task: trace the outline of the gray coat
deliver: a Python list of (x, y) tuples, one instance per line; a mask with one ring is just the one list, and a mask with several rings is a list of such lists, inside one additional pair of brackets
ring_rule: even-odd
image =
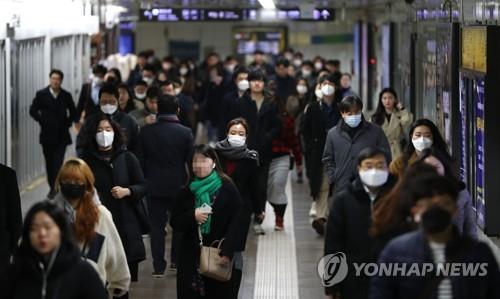
[(343, 119), (339, 123), (328, 132), (322, 160), (329, 179), (329, 183), (334, 186), (336, 192), (338, 192), (348, 185), (356, 171), (357, 162), (357, 158), (360, 151), (368, 147), (376, 147), (386, 151), (390, 161), (391, 150), (387, 138), (382, 129), (378, 126), (368, 122), (364, 121), (360, 124), (361, 128), (356, 133), (352, 139), (348, 133), (342, 129)]
[(472, 206), (472, 200), (468, 190), (464, 188), (463, 190), (459, 192), (457, 200), (457, 212), (454, 218), (454, 223), (457, 227), (460, 234), (466, 235), (473, 238), (477, 238), (477, 227), (475, 215), (475, 212)]

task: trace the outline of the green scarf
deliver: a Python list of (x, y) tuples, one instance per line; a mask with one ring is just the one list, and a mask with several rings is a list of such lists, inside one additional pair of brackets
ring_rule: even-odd
[[(189, 185), (189, 189), (194, 193), (196, 199), (195, 202), (195, 208), (198, 208), (205, 204), (212, 206), (212, 202), (211, 198), (220, 188), (222, 184), (222, 181), (216, 171), (213, 171), (210, 175), (202, 179), (195, 178), (193, 182)], [(202, 234), (209, 234), (211, 227), (211, 215), (209, 215), (207, 221), (201, 225), (201, 230)]]

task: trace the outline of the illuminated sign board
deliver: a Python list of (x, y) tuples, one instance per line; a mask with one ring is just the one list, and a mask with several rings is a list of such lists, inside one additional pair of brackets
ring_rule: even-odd
[(184, 9), (176, 8), (155, 8), (147, 10), (140, 10), (139, 21), (148, 22), (168, 22), (191, 21), (254, 21), (263, 20), (306, 21), (334, 21), (335, 17), (335, 13), (334, 9), (328, 8), (317, 8), (313, 10), (312, 18), (306, 18), (301, 15), (301, 11), (297, 8), (291, 9), (263, 10), (257, 9), (205, 9), (189, 8)]
[(462, 29), (462, 68), (481, 72), (486, 73), (486, 56), (487, 40), (486, 27), (466, 27)]

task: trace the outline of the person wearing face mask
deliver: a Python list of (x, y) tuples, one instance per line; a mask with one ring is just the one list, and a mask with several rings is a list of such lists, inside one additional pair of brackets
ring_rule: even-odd
[(404, 135), (413, 120), (413, 115), (405, 109), (400, 101), (399, 101), (395, 90), (391, 88), (384, 88), (379, 94), (379, 102), (376, 111), (371, 117), (371, 121), (382, 127), (389, 141), (391, 148), (392, 155), (395, 159), (401, 155), (403, 146), (406, 141), (404, 139)]
[[(498, 286), (500, 279), (499, 265), (488, 245), (459, 234), (452, 222), (453, 215), (457, 212), (457, 196), (458, 190), (454, 181), (434, 173), (421, 175), (410, 179), (404, 189), (404, 195), (415, 203), (414, 214), (420, 216), (419, 229), (395, 238), (384, 248), (378, 260), (378, 264), (397, 264), (416, 265), (422, 272), (425, 264), (434, 264), (434, 272), (428, 272), (422, 277), (410, 277), (401, 275), (395, 276), (376, 275), (371, 278), (370, 299), (405, 298), (411, 299), (424, 298), (492, 298), (500, 298), (500, 290)], [(469, 271), (463, 268), (476, 264), (482, 274), (471, 275)], [(445, 269), (449, 267), (454, 269), (457, 264), (460, 265), (456, 271), (441, 271), (441, 275), (435, 275), (436, 268), (441, 266)]]
[[(357, 157), (357, 176), (345, 189), (334, 197), (328, 220), (324, 246), (326, 255), (341, 252), (345, 253), (350, 262), (375, 262), (371, 250), (372, 238), (369, 233), (374, 206), (391, 190), (397, 180), (389, 174), (386, 153), (380, 149), (368, 147), (362, 150)], [(368, 298), (369, 277), (355, 277), (353, 274), (340, 283), (325, 289), (325, 294), (331, 298)]]
[(95, 187), (95, 178), (90, 167), (82, 160), (73, 158), (66, 161), (59, 173), (57, 183), (59, 192), (55, 198), (51, 201), (63, 210), (66, 217), (73, 228), (75, 235), (75, 240), (79, 247), (82, 257), (90, 263), (98, 272), (110, 295), (117, 298), (128, 298), (128, 292), (131, 278), (129, 269), (126, 265), (127, 261), (126, 254), (124, 247), (126, 241), (116, 228), (114, 216), (107, 207), (101, 203), (101, 199)]
[(298, 76), (305, 78), (308, 82), (308, 86), (314, 86), (316, 80), (318, 78), (314, 76), (314, 64), (309, 60), (305, 60), (299, 67), (300, 72), (299, 70)]
[(20, 242), (13, 259), (6, 272), (0, 272), (0, 289), (3, 299), (30, 298), (58, 298), (75, 299), (79, 298), (92, 299), (108, 299), (104, 285), (98, 274), (89, 263), (81, 258), (79, 250), (73, 241), (73, 234), (62, 209), (47, 201), (42, 201), (32, 206), (26, 215)]
[(317, 56), (313, 59), (314, 70), (317, 74), (324, 69), (324, 59), (322, 57), (318, 56)]
[(144, 107), (144, 102), (146, 98), (148, 87), (147, 83), (140, 79), (134, 87), (133, 92), (134, 90), (134, 102), (137, 109), (143, 109)]
[(161, 93), (160, 89), (156, 87), (153, 87), (148, 89), (146, 98), (145, 103), (145, 107), (142, 109), (137, 109), (129, 113), (137, 122), (142, 129), (144, 126), (152, 124), (156, 122), (158, 111), (157, 101)]
[(109, 118), (118, 123), (122, 133), (125, 137), (127, 149), (135, 153), (136, 150), (139, 131), (139, 126), (134, 118), (128, 114), (118, 110), (118, 101), (119, 95), (118, 88), (111, 84), (106, 84), (99, 90), (100, 106), (101, 112), (94, 115), (85, 122), (77, 136), (76, 143), (76, 149), (79, 156), (81, 155), (83, 144), (87, 141), (83, 141), (93, 134), (89, 132), (89, 123), (95, 123), (95, 119), (102, 118), (102, 114), (104, 114)]
[[(246, 144), (246, 138), (248, 134), (248, 123), (242, 118), (237, 118), (228, 122), (227, 129), (227, 138), (215, 144), (215, 149), (217, 154), (220, 159), (221, 166), (225, 173), (230, 176), (237, 188), (242, 198), (243, 204), (238, 217), (239, 221), (238, 227), (239, 233), (239, 237), (235, 242), (235, 259), (240, 259), (245, 250), (247, 237), (251, 221), (252, 207), (252, 180), (256, 177), (259, 157), (257, 152), (253, 150), (249, 150)], [(242, 275), (243, 266), (242, 261), (235, 264), (233, 275), (235, 294), (237, 294), (240, 286)]]
[(101, 87), (105, 84), (104, 78), (107, 72), (107, 68), (99, 64), (94, 65), (92, 70), (93, 76), (92, 82), (83, 84), (80, 90), (81, 90), (77, 106), (76, 107), (76, 112), (77, 118), (80, 122), (76, 129), (80, 129), (82, 122), (99, 111), (99, 91)]
[[(352, 96), (348, 96), (339, 103), (339, 108), (342, 118), (340, 122), (328, 132), (322, 160), (328, 179), (331, 195), (334, 195), (349, 185), (350, 179), (356, 171), (356, 159), (361, 150), (368, 147), (374, 147), (379, 148), (387, 153), (388, 157), (387, 162), (391, 160), (389, 143), (384, 133), (380, 127), (364, 120), (362, 115), (363, 103), (358, 97)], [(313, 222), (313, 226), (317, 232), (321, 233), (323, 229), (323, 223), (322, 218), (326, 218), (328, 213), (327, 201), (321, 201), (322, 205), (318, 209), (318, 219)]]
[(272, 158), (269, 170), (269, 174), (267, 186), (267, 197), (269, 202), (273, 207), (275, 214), (275, 230), (280, 231), (284, 230), (284, 217), (288, 201), (285, 190), (290, 169), (293, 168), (293, 162), (295, 162), (298, 173), (302, 173), (302, 153), (299, 140), (295, 131), (295, 120), (287, 109), (287, 105), (282, 101), (276, 99), (280, 112), (280, 118), (282, 126), (282, 130), (280, 135), (272, 141)]
[(154, 85), (156, 78), (156, 73), (154, 67), (151, 65), (147, 64), (143, 69), (142, 74), (142, 81), (146, 82), (148, 88)]
[(184, 93), (182, 83), (179, 78), (173, 78), (172, 83), (174, 88), (174, 92), (179, 104), (180, 111), (179, 112), (179, 119), (182, 125), (192, 129), (196, 126), (195, 120), (194, 101), (192, 97)]
[(239, 98), (241, 98), (250, 87), (250, 84), (248, 80), (248, 76), (249, 72), (247, 68), (243, 66), (238, 66), (232, 75), (233, 84), (236, 88), (231, 91), (227, 92), (224, 96), (221, 109), (222, 111), (222, 120), (220, 126), (221, 132), (225, 132), (227, 125), (231, 119), (231, 113), (233, 106)]
[[(328, 76), (320, 77), (318, 81), (319, 91), (321, 96), (320, 100), (312, 101), (306, 108), (301, 122), (300, 131), (303, 138), (303, 150), (307, 166), (306, 170), (306, 174), (309, 180), (310, 194), (313, 200), (309, 214), (312, 218), (317, 216), (317, 203), (325, 201), (328, 195), (329, 186), (327, 177), (324, 171), (324, 165), (321, 159), (324, 151), (327, 133), (332, 128), (339, 122), (341, 117), (336, 100), (335, 92), (335, 88), (338, 84), (338, 78), (333, 75)], [(322, 90), (326, 92), (327, 96), (324, 96)]]
[(281, 123), (277, 106), (275, 102), (265, 89), (266, 79), (264, 73), (258, 71), (252, 72), (247, 76), (250, 83), (250, 89), (245, 92), (246, 93), (233, 104), (231, 114), (232, 118), (242, 117), (248, 122), (249, 128), (247, 143), (249, 149), (256, 150), (259, 154), (259, 164), (257, 177), (254, 181), (255, 186), (252, 189), (255, 193), (253, 197), (254, 201), (253, 207), (255, 216), (253, 229), (255, 234), (261, 235), (265, 233), (261, 225), (265, 216), (265, 204), (267, 200), (267, 186), (268, 182), (269, 168), (272, 158), (272, 141), (280, 135), (281, 131)]
[(425, 149), (430, 148), (437, 150), (444, 155), (445, 163), (452, 163), (453, 160), (448, 151), (448, 147), (435, 124), (431, 121), (427, 119), (419, 119), (410, 126), (408, 140), (411, 140), (407, 144), (402, 154), (394, 159), (390, 166), (390, 172), (394, 175), (398, 177), (402, 176), (406, 169), (414, 163)]
[(146, 194), (146, 182), (139, 162), (134, 154), (126, 150), (120, 128), (117, 123), (100, 114), (90, 125), (89, 135), (83, 148), (82, 158), (89, 166), (95, 177), (95, 187), (104, 206), (110, 211), (123, 243), (133, 281), (138, 281), (138, 263), (145, 259), (145, 249), (142, 240), (141, 219), (137, 217), (135, 206)]
[[(163, 278), (167, 265), (165, 258), (165, 227), (168, 222), (168, 214), (171, 210), (175, 199), (187, 180), (186, 168), (193, 145), (193, 137), (191, 129), (181, 125), (178, 117), (179, 107), (175, 97), (168, 95), (163, 95), (158, 98), (158, 113), (157, 122), (142, 129), (139, 136), (138, 151), (138, 157), (141, 163), (148, 185), (148, 193), (147, 200), (149, 215), (151, 222), (151, 249), (153, 261), (153, 277)], [(172, 236), (171, 259), (171, 269), (175, 270), (177, 243), (177, 234), (175, 229)]]
[(240, 222), (238, 216), (242, 207), (242, 201), (237, 188), (231, 179), (221, 170), (216, 151), (207, 145), (196, 145), (191, 160), (191, 177), (189, 185), (181, 191), (175, 202), (170, 223), (175, 230), (183, 233), (180, 241), (177, 277), (177, 298), (198, 298), (204, 291), (204, 298), (226, 298), (235, 299), (239, 297), (232, 280), (228, 282), (221, 282), (198, 274), (196, 262), (200, 255), (200, 241), (205, 246), (210, 246), (216, 241), (220, 242), (219, 263), (227, 267), (241, 268), (241, 256), (235, 255), (237, 240), (241, 239), (239, 226)]
[(473, 209), (471, 196), (464, 183), (456, 177), (456, 172), (452, 170), (454, 168), (447, 162), (442, 162), (447, 160), (443, 154), (436, 150), (430, 149), (425, 149), (420, 156), (418, 160), (423, 162), (435, 168), (436, 172), (440, 175), (455, 180), (459, 188), (459, 193), (457, 199), (457, 212), (453, 220), (454, 223), (460, 234), (465, 234), (473, 238), (477, 239), (477, 227), (475, 210)]

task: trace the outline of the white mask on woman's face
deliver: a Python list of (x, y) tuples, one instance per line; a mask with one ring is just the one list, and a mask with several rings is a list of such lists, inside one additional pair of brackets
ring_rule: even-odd
[(296, 90), (297, 88), (297, 92), (301, 95), (302, 95), (306, 94), (308, 90), (307, 87), (308, 86), (301, 85), (297, 85)]
[(245, 136), (235, 135), (228, 135), (228, 141), (231, 145), (235, 147), (239, 147), (244, 146), (246, 141), (246, 137)]
[(323, 93), (321, 89), (317, 89), (316, 88), (315, 93), (317, 100), (321, 100), (323, 97)]
[(239, 91), (243, 92), (247, 90), (250, 86), (250, 84), (248, 80), (242, 80), (238, 82), (237, 86)]
[(98, 132), (96, 135), (96, 141), (99, 146), (99, 147), (106, 148), (107, 148), (112, 145), (112, 144), (114, 140), (114, 132), (110, 131), (101, 131), (103, 132)]
[(326, 84), (321, 87), (321, 90), (324, 96), (329, 96), (333, 95), (333, 94), (335, 90), (335, 89), (332, 85)]
[(433, 143), (434, 142), (430, 139), (422, 136), (422, 137), (412, 139), (412, 143), (415, 149), (419, 152), (431, 147)]

